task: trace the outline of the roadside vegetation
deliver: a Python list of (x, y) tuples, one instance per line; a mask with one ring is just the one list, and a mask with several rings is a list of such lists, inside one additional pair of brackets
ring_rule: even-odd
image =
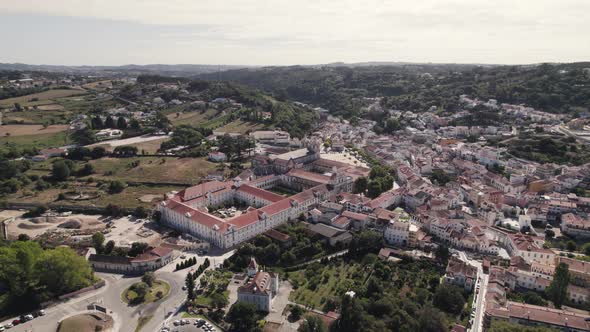
[(86, 260), (71, 249), (66, 247), (60, 247), (53, 249), (43, 249), (37, 242), (29, 241), (16, 241), (9, 244), (3, 243), (0, 247), (0, 283), (6, 287), (5, 291), (0, 297), (0, 316), (5, 316), (11, 313), (19, 313), (37, 308), (43, 302), (54, 299), (58, 296), (92, 285), (97, 281), (90, 266)]

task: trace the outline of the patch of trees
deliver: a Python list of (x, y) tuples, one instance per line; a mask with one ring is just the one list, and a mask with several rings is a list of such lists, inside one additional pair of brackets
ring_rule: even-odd
[(41, 303), (65, 293), (71, 292), (90, 285), (95, 281), (92, 270), (85, 259), (69, 248), (61, 247), (53, 249), (43, 250), (38, 243), (31, 241), (17, 241), (5, 246), (0, 247), (0, 284), (4, 285), (6, 293), (0, 299), (0, 315), (5, 316), (11, 313), (16, 313), (34, 309)]
[(114, 129), (119, 129), (124, 130), (128, 128), (128, 124), (126, 118), (121, 116), (116, 118), (108, 115), (103, 122), (102, 117), (97, 115), (97, 116), (91, 118), (90, 125), (93, 130), (97, 130), (109, 128)]
[(461, 313), (465, 304), (466, 300), (464, 296), (463, 291), (457, 287), (452, 285), (442, 284), (437, 287), (437, 288), (435, 293), (433, 297), (433, 302), (434, 306), (444, 311), (457, 315)]
[(238, 136), (234, 137), (227, 134), (218, 138), (218, 150), (226, 154), (228, 161), (235, 159), (241, 159), (243, 152), (247, 151), (254, 148), (255, 144), (254, 140), (245, 135)]
[[(210, 261), (207, 257), (204, 262), (200, 265), (194, 273), (188, 272), (185, 281), (185, 285), (187, 289), (187, 298), (191, 301), (196, 298), (195, 290), (195, 286), (196, 280), (210, 265)], [(177, 264), (176, 271), (180, 270), (193, 265), (196, 264), (196, 258), (194, 257), (186, 261), (184, 261), (179, 264)], [(222, 307), (226, 305), (224, 304)]]
[(192, 257), (190, 258), (182, 261), (176, 265), (176, 271), (180, 270), (193, 266), (197, 263), (196, 257)]
[(374, 254), (379, 252), (380, 249), (383, 248), (383, 240), (382, 236), (375, 232), (371, 231), (363, 231), (358, 234), (354, 236), (349, 245), (348, 250), (348, 255), (352, 257), (362, 257), (367, 254), (372, 253)]
[(226, 317), (226, 321), (231, 325), (230, 331), (241, 332), (250, 332), (261, 331), (258, 327), (258, 321), (260, 317), (258, 313), (254, 304), (242, 302), (236, 302), (230, 309)]
[(175, 127), (170, 140), (166, 141), (161, 144), (160, 150), (164, 151), (175, 147), (182, 146), (191, 147), (200, 146), (204, 138), (205, 137), (211, 135), (212, 131), (209, 129), (191, 126), (189, 125), (179, 125), (181, 126)]
[(86, 128), (79, 130), (76, 131), (71, 134), (70, 137), (74, 142), (80, 145), (88, 145), (93, 143), (96, 142), (96, 137), (94, 132), (91, 128), (87, 127)]
[(392, 170), (390, 168), (383, 166), (377, 165), (372, 167), (369, 176), (369, 180), (367, 184), (367, 196), (371, 198), (377, 198), (380, 194), (393, 188), (394, 180), (395, 180), (392, 174)]
[(4, 195), (17, 192), (20, 188), (30, 183), (32, 179), (24, 174), (31, 166), (31, 162), (27, 160), (12, 160), (0, 159), (0, 195)]
[[(338, 260), (330, 261), (327, 265), (338, 264), (348, 266), (362, 262), (356, 273), (341, 277), (353, 279), (345, 291), (352, 290), (356, 294), (352, 297), (343, 293), (336, 299), (336, 303), (330, 307), (322, 310), (331, 310), (335, 307), (340, 309), (340, 318), (333, 323), (329, 330), (334, 332), (373, 331), (430, 331), (434, 332), (447, 331), (447, 316), (432, 304), (433, 289), (437, 287), (441, 272), (435, 269), (431, 264), (424, 262), (401, 261), (395, 264), (377, 259), (372, 253), (358, 260), (339, 262)], [(323, 273), (323, 267), (316, 271), (320, 277)], [(372, 275), (366, 280), (370, 272), (373, 271)]]
[(259, 264), (270, 266), (280, 266), (287, 267), (295, 265), (321, 255), (331, 253), (338, 250), (324, 243), (317, 238), (308, 236), (305, 232), (303, 225), (296, 225), (292, 226), (284, 225), (277, 230), (290, 236), (293, 244), (289, 247), (283, 247), (275, 243), (268, 237), (264, 235), (259, 235), (247, 243), (242, 244), (237, 250), (235, 254), (224, 262), (224, 266), (233, 271), (241, 271), (247, 267), (251, 257), (255, 258)]
[[(457, 112), (461, 107), (458, 96), (465, 94), (482, 100), (497, 99), (499, 103), (526, 104), (542, 110), (557, 113), (566, 113), (589, 107), (590, 93), (586, 87), (587, 77), (583, 70), (587, 63), (574, 63), (570, 64), (545, 64), (537, 67), (507, 66), (485, 67), (469, 65), (392, 65), (351, 67), (347, 66), (330, 66), (307, 68), (297, 66), (289, 67), (266, 68), (258, 70), (246, 69), (224, 71), (223, 78), (273, 93), (278, 100), (291, 99), (320, 106), (330, 110), (333, 115), (341, 115), (348, 118), (359, 115), (366, 104), (362, 102), (362, 97), (384, 96), (381, 102), (383, 108), (419, 112), (424, 112), (434, 105), (444, 112)], [(218, 74), (202, 74), (202, 78), (215, 80)], [(474, 114), (473, 123), (487, 118), (477, 119), (478, 114)]]
[(551, 163), (581, 165), (590, 162), (590, 150), (585, 144), (577, 144), (574, 138), (568, 137), (532, 137), (530, 138), (520, 139), (511, 141), (508, 147), (508, 152), (513, 155), (520, 158), (536, 161), (542, 163)]
[(454, 180), (454, 177), (439, 169), (434, 169), (429, 177), (429, 178), (432, 182), (437, 184), (441, 186), (443, 186), (447, 183)]
[(76, 147), (69, 150), (66, 156), (67, 159), (76, 160), (82, 160), (87, 161), (93, 159), (98, 159), (103, 157), (107, 155), (107, 152), (105, 148), (101, 146), (98, 146), (91, 149), (86, 147)]
[(114, 149), (112, 154), (113, 156), (122, 157), (131, 157), (136, 156), (138, 152), (138, 148), (135, 146), (124, 145), (126, 146), (118, 146)]
[(569, 273), (569, 268), (567, 264), (563, 263), (559, 263), (559, 264), (556, 268), (553, 279), (550, 284), (546, 291), (547, 296), (554, 304), (557, 308), (561, 308), (562, 304), (564, 304), (567, 299), (567, 286), (568, 288), (570, 278)]

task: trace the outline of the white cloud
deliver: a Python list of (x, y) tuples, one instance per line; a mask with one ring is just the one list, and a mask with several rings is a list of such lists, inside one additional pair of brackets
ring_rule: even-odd
[(520, 63), (527, 62), (588, 60), (590, 56), (590, 42), (586, 35), (590, 28), (590, 2), (583, 0), (501, 0), (489, 1), (467, 0), (415, 0), (411, 1), (373, 0), (354, 1), (346, 0), (247, 0), (241, 1), (213, 0), (4, 0), (0, 2), (0, 13), (52, 15), (80, 18), (122, 21), (151, 26), (162, 31), (155, 38), (172, 40), (176, 50), (167, 54), (161, 50), (154, 50), (153, 55), (161, 62), (171, 63), (194, 59), (197, 51), (201, 60), (211, 63), (223, 60), (230, 63), (284, 64), (382, 60), (450, 62)]

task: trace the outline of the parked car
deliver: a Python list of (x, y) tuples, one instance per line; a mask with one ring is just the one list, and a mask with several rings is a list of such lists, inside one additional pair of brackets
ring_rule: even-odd
[(21, 323), (22, 322), (18, 319), (16, 319), (12, 321), (12, 325), (15, 326)]
[(174, 327), (175, 326), (179, 326), (180, 325), (180, 321), (178, 320), (177, 320), (173, 322)]
[(9, 329), (13, 327), (14, 325), (11, 323), (9, 323), (4, 326), (6, 329)]

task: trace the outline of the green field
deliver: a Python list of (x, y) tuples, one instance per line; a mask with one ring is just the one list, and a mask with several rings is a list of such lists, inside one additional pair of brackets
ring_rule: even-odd
[(269, 130), (273, 129), (273, 125), (267, 125), (259, 123), (245, 121), (243, 120), (236, 120), (221, 127), (216, 129), (216, 130), (225, 132), (238, 133), (244, 134), (250, 131), (265, 130)]
[(182, 125), (203, 126), (208, 122), (215, 119), (221, 115), (221, 111), (213, 109), (209, 109), (205, 111), (178, 112), (173, 112), (169, 113), (167, 117), (171, 121), (174, 126)]
[[(187, 158), (165, 157), (136, 157), (134, 158), (103, 158), (91, 161), (94, 166), (96, 171), (95, 178), (119, 179), (124, 181), (180, 183), (197, 183), (210, 172), (216, 169), (216, 164), (207, 161), (206, 158)], [(139, 165), (133, 168), (131, 164), (135, 161), (140, 161)]]
[(8, 136), (0, 137), (0, 147), (8, 147), (11, 143), (21, 148), (28, 148), (35, 147), (39, 149), (50, 148), (62, 146), (70, 144), (70, 140), (67, 137), (67, 132), (56, 132), (58, 133), (39, 134), (35, 135), (15, 136)]
[[(0, 100), (0, 106), (11, 106), (15, 104), (15, 103), (19, 103), (23, 106), (25, 106), (32, 102), (41, 102), (54, 99), (72, 96), (78, 95), (82, 95), (88, 93), (84, 90), (64, 89), (55, 89), (38, 93), (17, 97)], [(37, 99), (36, 101), (32, 99)]]
[[(77, 95), (75, 96), (36, 101), (23, 104), (23, 111), (19, 112), (5, 112), (3, 118), (3, 123), (44, 124), (42, 123), (57, 124), (63, 124), (68, 123), (75, 114), (87, 114), (96, 109), (108, 109), (122, 105), (116, 101), (111, 99), (103, 100), (95, 100), (93, 95)], [(51, 105), (55, 108), (60, 107), (64, 109), (50, 109), (52, 110), (43, 109), (44, 106)], [(35, 110), (35, 105), (39, 106)]]

